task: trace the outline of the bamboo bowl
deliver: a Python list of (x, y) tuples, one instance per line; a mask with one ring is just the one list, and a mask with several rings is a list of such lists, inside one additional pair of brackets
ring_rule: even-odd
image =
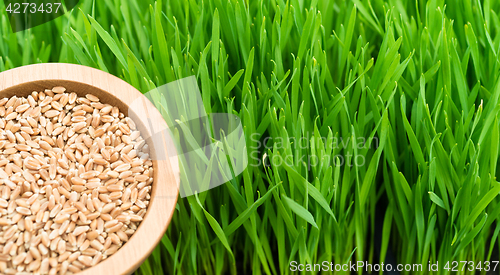
[[(26, 66), (13, 69), (0, 73), (0, 98), (16, 96), (27, 96), (33, 91), (41, 91), (58, 86), (63, 86), (70, 92), (74, 92), (81, 96), (91, 93), (99, 97), (101, 102), (116, 106), (126, 115), (133, 119), (150, 148), (154, 172), (150, 203), (145, 216), (135, 233), (131, 237), (116, 253), (94, 266), (84, 270), (78, 274), (85, 275), (132, 274), (148, 256), (159, 242), (164, 234), (171, 219), (177, 201), (179, 181), (179, 165), (176, 157), (167, 157), (161, 160), (156, 160), (155, 156), (160, 149), (169, 152), (160, 152), (163, 156), (174, 155), (175, 150), (168, 136), (162, 133), (161, 140), (165, 141), (164, 146), (155, 146), (149, 138), (154, 132), (153, 127), (164, 124), (164, 122), (159, 112), (148, 99), (133, 87), (121, 79), (102, 71), (85, 66), (59, 63), (46, 63)], [(140, 113), (134, 113), (128, 106), (141, 104)]]

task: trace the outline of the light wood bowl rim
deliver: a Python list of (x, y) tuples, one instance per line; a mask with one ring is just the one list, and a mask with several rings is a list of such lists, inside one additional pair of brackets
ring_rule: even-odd
[[(178, 161), (176, 157), (171, 157), (164, 160), (153, 160), (154, 170), (154, 179), (151, 198), (146, 215), (137, 230), (125, 244), (113, 255), (93, 267), (88, 268), (77, 274), (84, 275), (132, 274), (152, 252), (163, 236), (171, 220), (175, 207), (178, 195), (179, 178)], [(151, 102), (142, 94), (132, 86), (123, 80), (110, 74), (100, 70), (80, 65), (61, 63), (41, 63), (16, 68), (0, 73), (0, 98), (4, 98), (8, 91), (25, 88), (35, 85), (52, 85), (73, 83), (77, 86), (89, 86), (90, 89), (94, 88), (97, 94), (105, 93), (128, 106), (137, 99), (141, 100), (149, 114), (140, 115), (133, 117), (134, 121), (145, 129), (140, 129), (143, 136), (145, 131), (151, 136), (150, 129), (144, 128), (145, 123), (144, 119), (149, 117), (157, 120), (161, 120), (161, 115)], [(167, 151), (176, 149), (169, 146)], [(32, 91), (27, 91), (24, 95), (28, 95)], [(127, 113), (127, 111), (120, 108), (122, 112)], [(49, 89), (53, 87), (44, 87)], [(148, 143), (151, 148), (152, 144)]]

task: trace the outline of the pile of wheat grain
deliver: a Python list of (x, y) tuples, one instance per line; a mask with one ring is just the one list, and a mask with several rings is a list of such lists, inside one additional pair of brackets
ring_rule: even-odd
[(74, 93), (68, 93), (64, 87), (54, 87), (53, 89), (33, 93), (27, 97), (15, 97), (0, 99), (0, 273), (5, 274), (73, 274), (98, 263), (116, 252), (133, 235), (144, 216), (149, 203), (153, 172), (152, 162), (149, 156), (148, 147), (132, 119), (123, 115), (117, 107), (102, 103), (96, 96), (90, 94), (80, 98)]

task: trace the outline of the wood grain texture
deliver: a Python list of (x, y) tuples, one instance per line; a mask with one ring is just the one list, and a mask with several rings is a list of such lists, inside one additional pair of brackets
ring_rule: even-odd
[[(132, 118), (151, 149), (153, 161), (154, 175), (150, 204), (144, 219), (129, 241), (113, 255), (95, 266), (87, 269), (77, 274), (86, 275), (102, 275), (129, 274), (136, 270), (139, 266), (150, 254), (161, 239), (165, 232), (173, 214), (178, 196), (179, 178), (179, 166), (174, 147), (169, 135), (165, 131), (158, 133), (158, 129), (164, 129), (165, 123), (159, 112), (148, 99), (133, 87), (124, 81), (103, 71), (79, 65), (56, 63), (48, 63), (25, 66), (13, 69), (0, 73), (0, 98), (14, 96), (27, 96), (33, 91), (41, 91), (58, 86), (64, 86), (68, 92), (74, 92), (81, 96), (90, 93), (99, 97), (102, 102), (119, 107), (120, 111)], [(153, 134), (157, 137), (154, 142), (150, 138)], [(167, 157), (156, 157), (155, 152)], [(130, 109), (131, 104), (136, 107)], [(162, 141), (161, 145), (158, 140)]]

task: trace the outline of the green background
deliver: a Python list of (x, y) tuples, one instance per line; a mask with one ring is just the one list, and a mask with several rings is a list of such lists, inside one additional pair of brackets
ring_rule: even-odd
[[(482, 261), (498, 258), (499, 208), (498, 156), (499, 150), (500, 0), (471, 1), (355, 0), (351, 1), (301, 0), (205, 0), (167, 1), (85, 0), (76, 8), (56, 20), (23, 32), (11, 33), (5, 8), (1, 14), (0, 70), (41, 62), (77, 63), (98, 68), (118, 76), (144, 93), (160, 85), (191, 75), (197, 76), (206, 112), (233, 113), (242, 118), (249, 154), (249, 166), (242, 175), (221, 186), (195, 196), (179, 199), (170, 227), (151, 257), (139, 268), (137, 274), (161, 274), (290, 273), (289, 262), (318, 263), (324, 260), (342, 264), (350, 260), (364, 260), (372, 263), (385, 261), (388, 249), (393, 253), (395, 262), (406, 264), (453, 261)], [(352, 160), (340, 159), (349, 155), (364, 157), (364, 165), (355, 165)], [(319, 163), (309, 166), (308, 158), (317, 158)], [(298, 143), (299, 138), (307, 138), (308, 147)], [(331, 141), (340, 139), (349, 141), (340, 145)], [(285, 158), (294, 159), (293, 163), (278, 162)], [(367, 144), (358, 144), (358, 137), (367, 140)], [(442, 269), (435, 274), (452, 273)], [(259, 163), (263, 158), (268, 165)]]

